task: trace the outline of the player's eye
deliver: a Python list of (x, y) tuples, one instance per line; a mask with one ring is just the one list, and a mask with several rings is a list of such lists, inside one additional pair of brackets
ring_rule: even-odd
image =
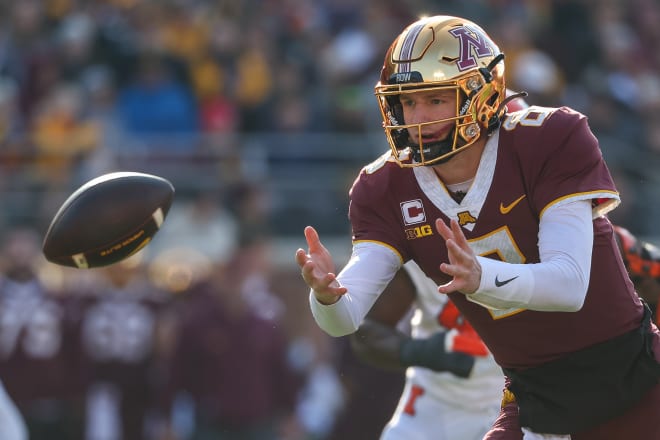
[(414, 105), (414, 101), (412, 99), (406, 98), (405, 99), (401, 99), (400, 101), (403, 107), (410, 107)]

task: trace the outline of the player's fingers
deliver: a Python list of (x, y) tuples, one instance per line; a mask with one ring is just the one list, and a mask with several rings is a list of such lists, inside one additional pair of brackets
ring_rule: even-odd
[(314, 265), (312, 261), (311, 260), (307, 260), (306, 262), (301, 265), (301, 275), (304, 281), (309, 285), (311, 285), (313, 278)]
[(316, 230), (311, 226), (307, 226), (304, 230), (304, 234), (307, 242), (310, 253), (317, 252), (322, 249), (322, 245), (318, 234)]
[(315, 289), (322, 289), (328, 286), (334, 279), (334, 275), (327, 273), (322, 273), (317, 267), (314, 261), (310, 259), (306, 259), (308, 260), (301, 266), (301, 275), (305, 282), (311, 287)]
[(471, 262), (469, 254), (462, 248), (460, 246), (454, 239), (451, 239), (446, 241), (449, 259), (452, 264), (459, 265), (467, 265)]
[(439, 268), (441, 272), (442, 272), (452, 277), (455, 275), (455, 266), (451, 264), (445, 263), (441, 263)]
[(456, 220), (452, 219), (450, 223), (450, 227), (453, 235), (453, 237), (456, 242), (461, 248), (466, 250), (470, 249), (469, 244), (460, 226)]
[(320, 274), (316, 273), (317, 271), (316, 267), (313, 262), (309, 262), (302, 267), (301, 274), (308, 286), (317, 292), (326, 295), (332, 295), (337, 296), (342, 295), (347, 292), (346, 288), (340, 285), (336, 279), (336, 275), (332, 273)]
[(309, 257), (305, 250), (304, 251), (301, 247), (296, 251), (295, 256), (295, 260), (298, 265), (302, 268), (304, 264), (308, 261)]
[(456, 291), (459, 289), (457, 289), (455, 280), (453, 280), (449, 282), (438, 286), (438, 292), (442, 294), (448, 294)]
[(441, 236), (446, 240), (451, 239), (453, 234), (451, 230), (441, 218), (437, 218), (435, 223), (436, 229)]
[(327, 282), (327, 287), (336, 295), (342, 295), (347, 292), (347, 288), (340, 285), (336, 278), (336, 274), (329, 273), (324, 278), (324, 282)]

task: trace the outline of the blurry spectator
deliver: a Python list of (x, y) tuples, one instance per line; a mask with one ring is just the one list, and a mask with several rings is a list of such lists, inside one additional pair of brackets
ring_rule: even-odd
[(169, 151), (190, 152), (194, 145), (194, 135), (198, 129), (197, 105), (189, 86), (178, 79), (165, 57), (147, 53), (138, 60), (137, 72), (133, 82), (119, 92), (119, 109), (123, 124), (128, 132), (138, 137), (151, 146), (152, 152)]
[(4, 76), (0, 76), (0, 183), (0, 188), (6, 188), (4, 181), (9, 181), (13, 178), (21, 177), (24, 165), (27, 161), (25, 156), (29, 151), (30, 147), (24, 135), (24, 121), (19, 110), (18, 101), (18, 95), (19, 91), (18, 84), (12, 78)]
[(201, 254), (215, 264), (222, 265), (228, 261), (237, 245), (239, 234), (238, 224), (235, 217), (223, 204), (222, 194), (218, 191), (209, 191), (201, 189), (195, 189), (188, 196), (173, 204), (168, 215), (167, 220), (163, 225), (158, 237), (146, 250), (152, 255), (156, 256), (160, 253), (173, 249), (189, 249)]
[[(90, 65), (81, 73), (80, 80), (86, 99), (86, 107), (85, 112), (87, 119), (98, 128), (98, 146), (86, 159), (79, 170), (78, 181), (82, 183), (102, 174), (127, 167), (126, 163), (135, 164), (135, 156), (144, 154), (139, 143), (131, 139), (125, 132), (119, 116), (117, 104), (117, 92), (115, 75), (109, 67), (104, 65)], [(134, 165), (129, 168), (134, 169)]]
[(46, 19), (42, 2), (35, 0), (8, 4), (10, 18), (7, 23), (10, 32), (5, 41), (4, 50), (7, 58), (5, 62), (5, 72), (20, 82), (20, 107), (26, 117), (30, 116), (35, 105), (58, 80), (58, 71), (56, 61), (49, 53), (51, 46), (46, 29)]
[(178, 58), (191, 62), (200, 59), (206, 52), (209, 42), (210, 26), (208, 14), (211, 4), (197, 3), (184, 5), (184, 3), (170, 2), (162, 5), (163, 15), (160, 33), (163, 43), (163, 47), (170, 53)]
[(17, 154), (15, 150), (20, 142), (19, 136), (24, 128), (22, 122), (19, 111), (17, 99), (19, 90), (17, 84), (12, 78), (0, 76), (0, 150), (5, 161), (7, 153)]
[(320, 61), (320, 69), (324, 73), (326, 85), (330, 90), (328, 97), (331, 105), (330, 113), (335, 128), (343, 132), (364, 132), (371, 121), (365, 117), (370, 114), (365, 111), (366, 103), (374, 99), (369, 93), (365, 93), (362, 81), (366, 78), (375, 83), (376, 79), (371, 77), (370, 71), (375, 68), (375, 63), (377, 64), (375, 41), (365, 30), (359, 27), (347, 27), (334, 37), (322, 51)]
[(528, 50), (518, 54), (510, 68), (510, 76), (517, 89), (529, 92), (529, 101), (537, 105), (551, 107), (561, 105), (561, 97), (563, 93), (564, 83), (561, 72), (551, 57), (539, 50)]
[(84, 97), (83, 90), (77, 85), (64, 83), (55, 88), (52, 92), (41, 104), (33, 124), (33, 137), (38, 156), (37, 162), (42, 166), (36, 171), (45, 178), (48, 184), (57, 185), (68, 185), (71, 177), (76, 175), (77, 167), (90, 153), (99, 146), (100, 131), (98, 125), (84, 115)]
[(278, 53), (269, 37), (261, 28), (246, 28), (242, 48), (236, 60), (236, 70), (237, 80), (235, 96), (242, 110), (241, 120), (242, 124), (241, 129), (247, 131), (260, 131), (268, 127), (268, 119), (270, 115), (269, 106), (273, 91), (273, 67), (269, 54)]
[(196, 60), (191, 65), (191, 74), (192, 84), (200, 104), (201, 129), (207, 132), (215, 134), (220, 133), (232, 133), (239, 127), (239, 111), (235, 102), (227, 93), (228, 72), (209, 55)]
[[(574, 82), (579, 81), (585, 69), (599, 62), (600, 53), (594, 28), (594, 17), (601, 8), (593, 8), (589, 1), (581, 0), (561, 0), (549, 2), (544, 10), (547, 21), (545, 26), (537, 32), (534, 40), (536, 47), (551, 56), (554, 61), (560, 68), (568, 82)], [(602, 9), (606, 9), (616, 2), (603, 2)]]
[(242, 182), (235, 185), (228, 191), (227, 202), (226, 204), (229, 210), (235, 218), (238, 225), (240, 237), (258, 236), (262, 236), (266, 237), (270, 235), (270, 217), (272, 213), (272, 203), (270, 190), (266, 182), (260, 181), (253, 182)]
[(82, 74), (88, 66), (95, 62), (94, 55), (94, 46), (96, 34), (96, 25), (92, 18), (88, 14), (80, 12), (75, 12), (66, 15), (57, 28), (56, 32), (57, 40), (57, 52), (61, 69), (61, 80), (73, 82), (79, 80)]

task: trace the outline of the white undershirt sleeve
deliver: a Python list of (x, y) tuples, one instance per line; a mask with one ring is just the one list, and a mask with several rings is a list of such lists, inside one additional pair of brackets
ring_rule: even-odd
[(350, 260), (337, 276), (337, 281), (349, 290), (336, 303), (329, 305), (323, 305), (317, 301), (312, 291), (310, 291), (309, 300), (312, 313), (319, 327), (332, 336), (339, 337), (355, 332), (361, 324), (364, 318), (382, 292), (402, 265), (401, 257), (387, 246), (372, 242), (361, 242), (354, 245)]
[(539, 228), (539, 250), (540, 262), (533, 264), (513, 264), (482, 257), (477, 257), (482, 269), (481, 284), (476, 292), (465, 297), (469, 300), (491, 309), (525, 308), (531, 310), (573, 312), (580, 310), (584, 302), (589, 284), (593, 243), (593, 220), (590, 200), (579, 200), (549, 207), (541, 218)]

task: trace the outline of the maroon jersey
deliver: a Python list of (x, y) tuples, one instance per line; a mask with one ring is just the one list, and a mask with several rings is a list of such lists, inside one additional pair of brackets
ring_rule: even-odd
[(78, 398), (82, 393), (82, 384), (80, 380), (80, 348), (78, 342), (78, 330), (76, 322), (79, 307), (76, 300), (65, 294), (61, 296), (54, 296), (36, 279), (19, 282), (3, 277), (0, 281), (0, 376), (9, 394), (23, 411), (33, 403), (41, 399), (62, 399)]
[[(195, 402), (196, 410), (201, 419), (219, 429), (241, 430), (260, 425), (275, 415), (292, 411), (300, 385), (300, 378), (286, 360), (286, 339), (277, 321), (262, 318), (239, 299), (227, 300), (239, 293), (211, 283), (203, 283), (193, 287), (187, 295), (186, 305), (181, 310), (177, 341), (172, 354), (170, 383), (166, 399), (171, 400), (177, 391), (188, 390)], [(230, 301), (238, 301), (239, 305), (230, 305)]]
[[(539, 221), (545, 209), (554, 204), (583, 199), (592, 201), (595, 212), (604, 211), (618, 201), (618, 194), (595, 138), (591, 132), (584, 116), (567, 108), (531, 108), (510, 114), (486, 145), (477, 174), (469, 191), (460, 204), (454, 201), (430, 167), (403, 168), (386, 155), (363, 169), (351, 190), (350, 216), (354, 242), (373, 241), (383, 243), (399, 253), (403, 261), (413, 259), (438, 285), (450, 281), (439, 269), (440, 263), (448, 261), (446, 245), (434, 226), (435, 219), (458, 220), (475, 253), (513, 263), (539, 263), (538, 237)], [(469, 301), (459, 292), (449, 296), (482, 337), (501, 366), (511, 368), (536, 366), (639, 327), (642, 316), (642, 306), (629, 279), (614, 240), (612, 226), (605, 217), (594, 219), (594, 241), (590, 283), (583, 308), (578, 312), (540, 312), (523, 309), (491, 310)]]

